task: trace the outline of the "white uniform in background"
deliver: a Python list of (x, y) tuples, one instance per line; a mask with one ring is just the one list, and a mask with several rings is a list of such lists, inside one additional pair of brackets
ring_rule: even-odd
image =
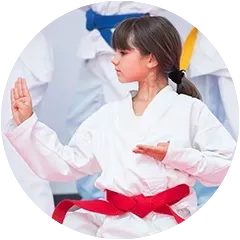
[(239, 131), (239, 111), (237, 97), (236, 92), (233, 81), (227, 68), (223, 60), (216, 49), (214, 47), (207, 39), (204, 35), (200, 33), (197, 39), (196, 45), (193, 56), (191, 62), (188, 75), (192, 80), (198, 88), (202, 94), (204, 102), (209, 106), (212, 111), (219, 119), (224, 125), (231, 134), (235, 140), (237, 140)]
[[(47, 43), (45, 38), (42, 33), (38, 33), (29, 43), (18, 58), (11, 72), (6, 85), (2, 106), (2, 128), (12, 117), (10, 98), (10, 90), (14, 85), (14, 83), (18, 77), (22, 77), (26, 79), (32, 98), (34, 108), (38, 108), (43, 97), (52, 78), (53, 65), (52, 50)], [(51, 215), (54, 209), (53, 197), (49, 182), (38, 177), (33, 172), (4, 136), (3, 137), (3, 141), (7, 158), (14, 175), (22, 188), (36, 205), (49, 215)]]
[[(239, 144), (240, 142), (240, 113), (238, 110), (238, 105), (240, 101), (240, 50), (238, 46), (240, 39), (240, 24), (219, 24), (217, 25), (208, 25), (208, 30), (215, 39), (216, 45), (214, 59), (215, 62), (221, 62), (216, 66), (211, 63), (212, 71), (216, 70), (215, 71), (219, 81), (219, 88), (223, 102), (223, 106), (225, 110), (232, 132)], [(230, 73), (230, 77), (226, 72), (226, 67)]]
[[(11, 121), (6, 130), (6, 135), (15, 148), (37, 175), (50, 181), (68, 181), (80, 178), (89, 174), (101, 172), (101, 176), (96, 181), (96, 186), (102, 190), (108, 189), (129, 196), (140, 195), (151, 196), (180, 184), (185, 183), (191, 187), (190, 195), (173, 205), (173, 209), (183, 217), (187, 218), (197, 211), (197, 200), (193, 187), (197, 179), (207, 186), (215, 186), (220, 184), (224, 178), (229, 168), (236, 147), (236, 143), (228, 132), (201, 101), (184, 95), (178, 95), (169, 85), (158, 93), (141, 117), (136, 117), (132, 108), (132, 95), (130, 94), (122, 100), (107, 104), (90, 117), (80, 126), (67, 146), (61, 144), (55, 132), (37, 120), (36, 114), (17, 127)], [(144, 218), (140, 218), (130, 212), (120, 216), (112, 217), (81, 210), (67, 214), (64, 224), (70, 228), (83, 233), (104, 238), (135, 238), (152, 235), (168, 229), (176, 225), (175, 219), (171, 216), (152, 212)], [(157, 143), (170, 141), (170, 145), (166, 156), (163, 161), (159, 161), (146, 155), (136, 154), (131, 151), (138, 144), (157, 145)]]

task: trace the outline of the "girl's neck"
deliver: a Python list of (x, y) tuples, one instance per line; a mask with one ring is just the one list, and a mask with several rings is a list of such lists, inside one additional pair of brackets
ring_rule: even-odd
[(168, 85), (167, 80), (164, 78), (157, 78), (159, 79), (155, 79), (142, 82), (139, 82), (138, 91), (138, 92), (134, 98), (133, 99), (134, 101), (138, 101), (151, 102), (156, 95), (164, 88)]

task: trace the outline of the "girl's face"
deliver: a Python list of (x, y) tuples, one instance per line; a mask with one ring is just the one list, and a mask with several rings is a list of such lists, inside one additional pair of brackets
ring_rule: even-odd
[(136, 49), (127, 50), (123, 50), (117, 49), (113, 58), (112, 57), (112, 62), (116, 71), (118, 78), (121, 83), (128, 83), (137, 81), (139, 82), (144, 81), (148, 75), (149, 71), (148, 67), (149, 57), (150, 56), (142, 56), (138, 50)]

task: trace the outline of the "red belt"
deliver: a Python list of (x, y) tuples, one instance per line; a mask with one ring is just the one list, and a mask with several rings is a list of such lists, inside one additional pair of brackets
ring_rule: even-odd
[(111, 216), (123, 215), (128, 212), (130, 212), (142, 218), (151, 212), (161, 213), (173, 216), (178, 224), (185, 220), (175, 213), (170, 206), (176, 203), (185, 197), (189, 195), (190, 191), (189, 185), (182, 184), (175, 187), (166, 190), (154, 196), (147, 196), (141, 195), (130, 197), (108, 190), (107, 189), (106, 194), (107, 201), (103, 200), (64, 200), (59, 203), (56, 207), (53, 213), (52, 218), (58, 222), (62, 224), (64, 220), (65, 216), (70, 208), (74, 206), (74, 205), (78, 207), (89, 211)]

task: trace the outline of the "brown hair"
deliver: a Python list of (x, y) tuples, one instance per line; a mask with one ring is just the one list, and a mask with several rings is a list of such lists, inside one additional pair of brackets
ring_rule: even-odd
[[(134, 18), (130, 18), (125, 20), (118, 25), (115, 30), (112, 37), (112, 45), (113, 49), (117, 49), (126, 50), (134, 48), (138, 49), (143, 56), (146, 55), (153, 54), (159, 64), (159, 72), (163, 74), (167, 78), (171, 72), (179, 71), (180, 63), (180, 59), (182, 51), (182, 45), (181, 41), (180, 36), (177, 30), (170, 21), (163, 17), (159, 16), (144, 16), (146, 17)], [(185, 94), (200, 99), (202, 99), (200, 94), (198, 90), (192, 82), (190, 82), (185, 76), (180, 78), (181, 82), (179, 83), (179, 79), (171, 78), (177, 85), (177, 93), (181, 94)]]

